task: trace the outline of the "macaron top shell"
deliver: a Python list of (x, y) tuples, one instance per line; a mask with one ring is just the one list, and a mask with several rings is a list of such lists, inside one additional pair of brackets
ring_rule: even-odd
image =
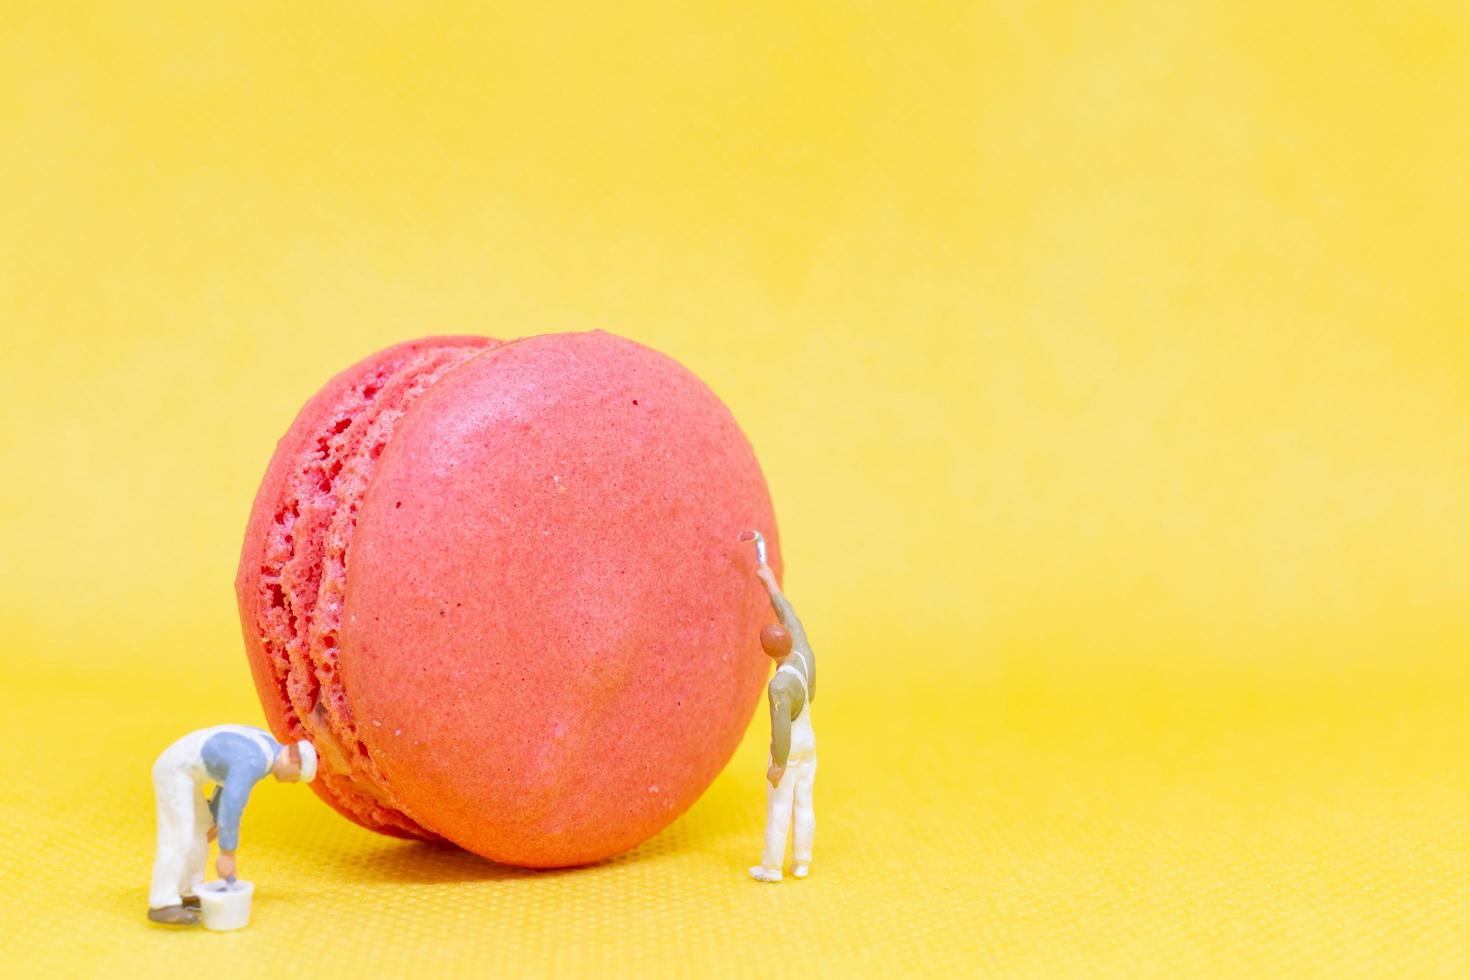
[(691, 373), (662, 354), (608, 334), (535, 336), (490, 348), (446, 373), (399, 420), (361, 501), (348, 557), (338, 665), (358, 734), (396, 802), (423, 827), (484, 856), (518, 865), (550, 867), (590, 862), (632, 847), (669, 823), (697, 798), (732, 755), (758, 701), (768, 668), (756, 636), (772, 614), (754, 571), (753, 549), (736, 541), (741, 529), (764, 530), (775, 569), (781, 563), (769, 494), (752, 449), (724, 405)]

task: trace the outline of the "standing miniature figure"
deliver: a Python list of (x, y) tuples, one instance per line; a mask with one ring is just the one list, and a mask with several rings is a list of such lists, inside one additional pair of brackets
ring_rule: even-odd
[[(157, 810), (157, 847), (149, 898), (148, 919), (158, 923), (190, 926), (200, 921), (198, 889), (203, 883), (209, 843), (218, 836), (219, 852), (215, 866), (221, 878), (234, 881), (240, 818), (253, 786), (269, 773), (282, 782), (311, 782), (316, 775), (317, 756), (312, 744), (304, 740), (283, 746), (262, 729), (238, 725), (220, 725), (190, 733), (168, 747), (158, 758), (152, 770)], [(208, 801), (202, 791), (211, 782), (218, 788)]]
[(781, 882), (788, 832), (794, 826), (793, 842), (794, 876), (803, 879), (809, 874), (815, 830), (813, 799), (816, 753), (810, 706), (815, 696), (815, 657), (799, 618), (779, 587), (774, 574), (766, 562), (766, 544), (759, 531), (743, 531), (739, 540), (756, 542), (759, 575), (781, 623), (764, 626), (759, 636), (763, 651), (779, 664), (768, 686), (772, 732), (768, 778), (765, 842), (761, 863), (748, 869), (752, 878), (765, 882)]

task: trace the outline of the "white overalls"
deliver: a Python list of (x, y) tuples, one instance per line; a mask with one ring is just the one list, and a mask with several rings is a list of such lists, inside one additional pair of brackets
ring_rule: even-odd
[[(815, 824), (813, 801), (814, 778), (817, 764), (814, 732), (812, 726), (810, 696), (805, 673), (787, 663), (778, 668), (777, 673), (788, 673), (796, 677), (802, 688), (804, 696), (803, 707), (791, 723), (789, 752), (785, 772), (776, 787), (767, 783), (768, 801), (767, 819), (762, 867), (777, 872), (783, 867), (788, 833), (794, 822), (793, 855), (796, 875), (803, 878), (812, 859)], [(797, 656), (805, 666), (805, 658), (797, 650)]]
[(152, 770), (157, 812), (156, 854), (149, 897), (149, 907), (157, 909), (180, 905), (184, 895), (194, 895), (204, 879), (208, 852), (208, 832), (213, 825), (213, 818), (203, 791), (206, 784), (213, 781), (207, 772), (201, 754), (205, 742), (216, 733), (229, 732), (246, 736), (257, 742), (268, 761), (274, 761), (275, 751), (261, 730), (239, 725), (221, 725), (199, 730), (183, 737), (164, 750), (155, 763)]

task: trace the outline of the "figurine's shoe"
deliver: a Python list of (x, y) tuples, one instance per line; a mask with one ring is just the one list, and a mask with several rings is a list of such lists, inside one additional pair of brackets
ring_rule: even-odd
[(806, 878), (810, 872), (809, 864), (796, 864), (793, 869), (793, 875), (795, 878), (802, 879)]
[(780, 868), (772, 869), (759, 865), (749, 868), (749, 873), (752, 878), (758, 881), (772, 883), (776, 883), (782, 881), (782, 872)]
[(170, 925), (192, 926), (200, 923), (200, 912), (193, 908), (188, 908), (182, 905), (159, 908), (148, 908), (148, 920), (161, 924)]

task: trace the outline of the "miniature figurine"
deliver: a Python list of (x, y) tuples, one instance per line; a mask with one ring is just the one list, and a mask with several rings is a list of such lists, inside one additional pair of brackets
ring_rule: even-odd
[[(269, 773), (282, 782), (312, 782), (317, 772), (317, 753), (309, 741), (281, 745), (262, 729), (238, 725), (221, 725), (193, 732), (176, 741), (159, 756), (152, 769), (157, 811), (157, 847), (149, 898), (148, 918), (155, 922), (174, 925), (196, 925), (200, 920), (198, 888), (203, 884), (209, 842), (218, 838), (217, 873), (229, 883), (235, 879), (240, 817), (255, 784)], [(212, 781), (217, 787), (211, 799), (204, 799), (203, 788)]]
[(772, 732), (768, 772), (767, 817), (762, 863), (748, 869), (752, 878), (764, 882), (781, 882), (788, 832), (793, 827), (793, 876), (804, 879), (810, 872), (815, 826), (813, 799), (816, 753), (810, 706), (815, 696), (815, 658), (802, 625), (767, 564), (765, 540), (758, 531), (746, 531), (739, 539), (756, 543), (758, 564), (757, 574), (767, 590), (781, 624), (767, 624), (760, 632), (761, 647), (779, 665), (768, 687)]

